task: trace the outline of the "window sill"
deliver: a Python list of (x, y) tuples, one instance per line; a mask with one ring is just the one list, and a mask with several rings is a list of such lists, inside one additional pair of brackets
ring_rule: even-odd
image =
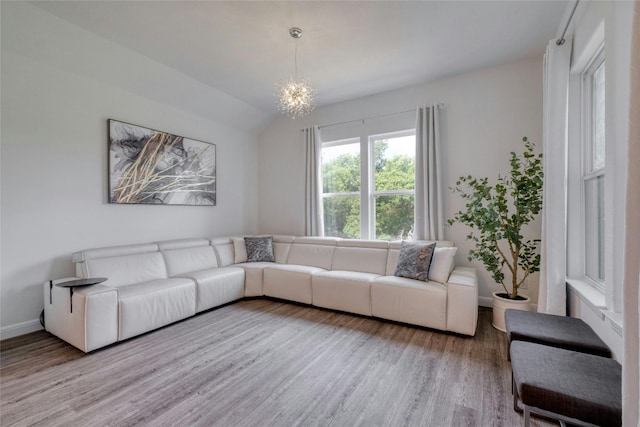
[(621, 313), (616, 313), (607, 309), (604, 293), (583, 280), (575, 278), (566, 278), (566, 283), (584, 303), (588, 305), (592, 310), (595, 313), (604, 321), (606, 319), (613, 329), (618, 335), (622, 336), (623, 332), (623, 317)]
[[(605, 296), (602, 292), (583, 280), (575, 278), (566, 278), (566, 282), (575, 292), (578, 297), (592, 308), (596, 312), (601, 312), (606, 310), (606, 305)], [(603, 313), (600, 317), (604, 318)]]

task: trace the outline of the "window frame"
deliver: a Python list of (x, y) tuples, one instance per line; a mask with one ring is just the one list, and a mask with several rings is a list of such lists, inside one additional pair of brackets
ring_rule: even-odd
[[(604, 42), (596, 50), (580, 75), (581, 108), (580, 129), (580, 146), (582, 154), (580, 177), (581, 187), (580, 191), (581, 199), (581, 228), (583, 232), (581, 241), (582, 261), (582, 276), (586, 282), (600, 291), (604, 293), (606, 285), (606, 275), (604, 255), (605, 251), (604, 231), (606, 219), (603, 212), (595, 213), (595, 220), (588, 212), (598, 212), (601, 206), (599, 202), (604, 202), (605, 195), (606, 169), (606, 156), (603, 166), (599, 168), (594, 168), (595, 136), (595, 110), (594, 95), (595, 89), (594, 76), (601, 66), (606, 73), (606, 63)], [(592, 277), (591, 267), (597, 265), (597, 277)], [(599, 193), (598, 184), (599, 179), (603, 180), (601, 193)], [(588, 197), (588, 192), (593, 192), (597, 197)], [(595, 183), (594, 188), (589, 188), (589, 183)], [(605, 148), (607, 138), (605, 130)], [(603, 221), (598, 227), (597, 221)], [(601, 120), (605, 121), (604, 114)], [(604, 96), (606, 100), (606, 87)]]

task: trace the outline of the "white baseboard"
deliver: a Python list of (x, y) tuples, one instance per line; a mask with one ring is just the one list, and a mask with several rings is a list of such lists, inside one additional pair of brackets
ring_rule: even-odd
[(492, 306), (492, 297), (484, 297), (480, 296), (478, 299), (478, 305), (482, 307), (487, 307), (491, 308)]
[(37, 331), (43, 329), (38, 318), (33, 320), (31, 320), (7, 326), (0, 328), (0, 340), (2, 340)]

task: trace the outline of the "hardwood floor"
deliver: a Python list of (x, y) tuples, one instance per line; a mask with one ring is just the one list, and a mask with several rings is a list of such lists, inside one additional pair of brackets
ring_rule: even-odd
[[(490, 327), (491, 311), (481, 308), (477, 335), (472, 338), (287, 303), (259, 299), (243, 301), (211, 311), (87, 355), (43, 331), (3, 341), (0, 345), (0, 425), (5, 426), (17, 425), (76, 426), (131, 426), (136, 425), (181, 426), (523, 426), (522, 416), (513, 411), (509, 368), (504, 334)], [(534, 426), (556, 425), (535, 418)]]

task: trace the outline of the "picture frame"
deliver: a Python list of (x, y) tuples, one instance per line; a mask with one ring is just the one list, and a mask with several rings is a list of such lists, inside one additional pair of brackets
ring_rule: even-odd
[(216, 145), (108, 118), (109, 162), (109, 189), (108, 193), (109, 203), (116, 204), (148, 204), (171, 205), (216, 206)]

